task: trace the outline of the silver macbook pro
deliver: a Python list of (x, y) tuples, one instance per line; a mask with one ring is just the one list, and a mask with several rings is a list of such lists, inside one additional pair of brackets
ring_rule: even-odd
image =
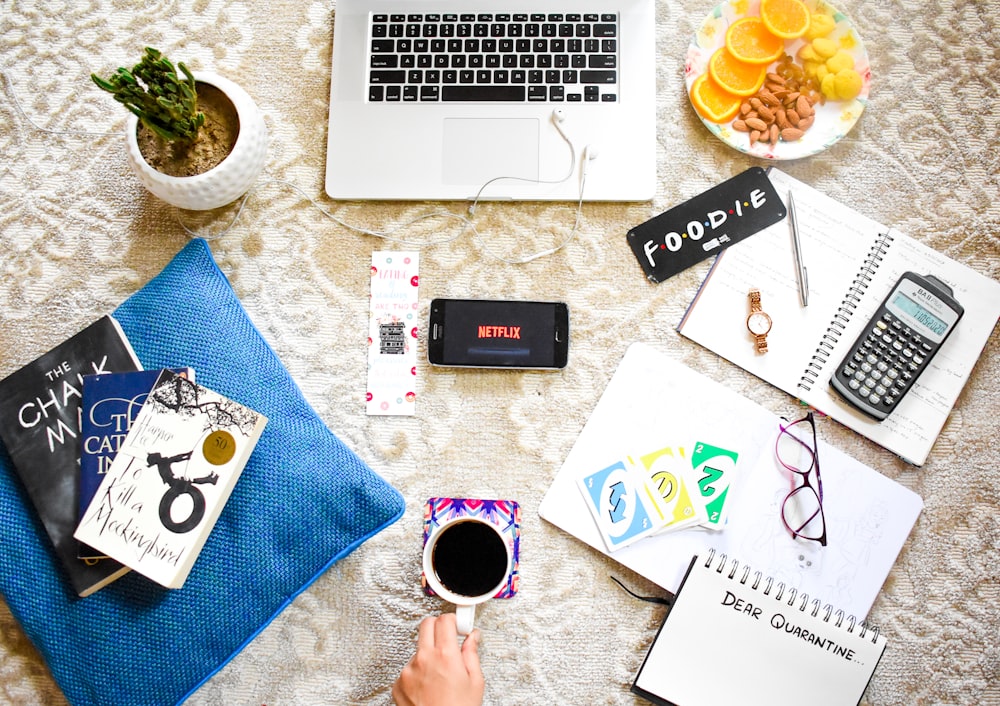
[(326, 178), (327, 195), (336, 199), (470, 200), (475, 199), (644, 201), (653, 198), (656, 178), (654, 0), (338, 0), (335, 12)]

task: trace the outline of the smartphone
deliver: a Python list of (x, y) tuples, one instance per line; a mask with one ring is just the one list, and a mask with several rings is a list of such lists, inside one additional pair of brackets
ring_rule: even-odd
[(530, 369), (561, 369), (567, 365), (569, 341), (569, 317), (567, 304), (558, 302), (454, 299), (437, 298), (431, 302), (428, 331), (428, 361), (436, 366)]
[(932, 275), (923, 276), (907, 271), (897, 282), (838, 367), (830, 384), (847, 402), (865, 414), (881, 421), (895, 409), (954, 329), (964, 312), (948, 286)]

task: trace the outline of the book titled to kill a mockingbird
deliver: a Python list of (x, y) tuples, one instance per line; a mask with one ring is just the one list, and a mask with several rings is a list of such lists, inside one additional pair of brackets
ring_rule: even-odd
[(79, 525), (75, 537), (167, 588), (182, 587), (244, 468), (266, 424), (268, 419), (258, 412), (171, 371), (164, 370), (152, 388)]

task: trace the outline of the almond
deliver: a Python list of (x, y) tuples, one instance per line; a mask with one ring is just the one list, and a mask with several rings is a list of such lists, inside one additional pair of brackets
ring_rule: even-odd
[(775, 107), (780, 105), (780, 102), (773, 94), (766, 90), (762, 90), (759, 94), (762, 101), (767, 104)]
[(736, 119), (732, 124), (733, 129), (737, 131), (744, 132), (749, 132), (749, 128), (744, 120), (740, 119)]
[(777, 124), (771, 124), (770, 129), (770, 142), (775, 145), (777, 144), (780, 132)]
[(759, 117), (769, 124), (774, 122), (776, 118), (775, 113), (766, 106), (762, 106), (758, 111)]
[(800, 123), (800, 117), (796, 110), (790, 109), (786, 111), (786, 117), (789, 123), (794, 127), (798, 127)]
[(801, 139), (805, 133), (801, 129), (793, 128), (786, 128), (780, 131), (781, 139), (785, 141), (795, 141)]
[(801, 118), (808, 117), (814, 113), (812, 106), (806, 97), (800, 94), (796, 101), (796, 110)]
[(768, 125), (764, 121), (759, 118), (750, 118), (745, 120), (747, 126), (754, 130), (758, 131), (762, 133), (768, 129)]

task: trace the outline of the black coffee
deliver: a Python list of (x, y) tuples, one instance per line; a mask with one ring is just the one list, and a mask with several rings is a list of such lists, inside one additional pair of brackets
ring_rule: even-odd
[(500, 584), (507, 572), (507, 554), (504, 540), (489, 526), (477, 521), (459, 521), (446, 527), (437, 538), (431, 557), (431, 562), (438, 579), (445, 588), (457, 594), (472, 597), (481, 596)]

